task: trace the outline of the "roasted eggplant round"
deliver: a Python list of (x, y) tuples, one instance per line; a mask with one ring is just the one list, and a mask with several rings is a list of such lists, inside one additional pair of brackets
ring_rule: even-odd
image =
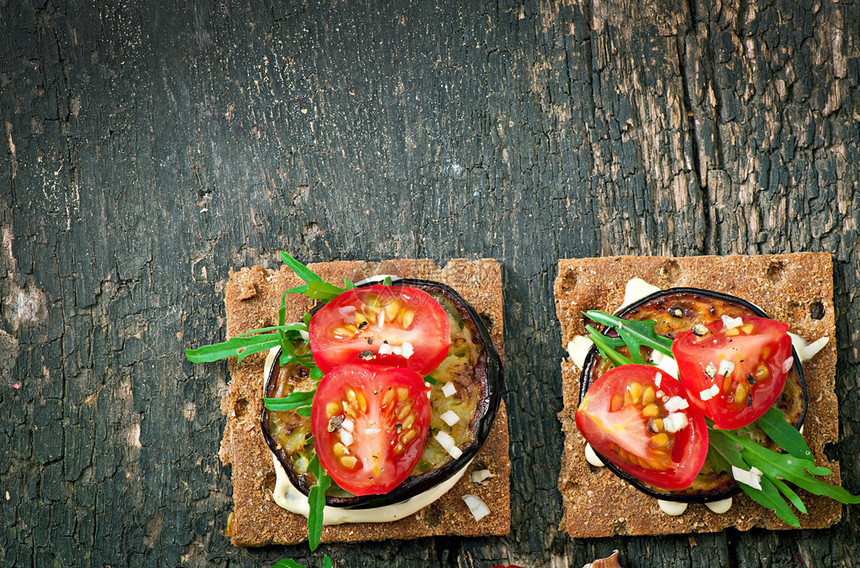
[[(746, 316), (769, 317), (762, 309), (747, 301), (730, 295), (693, 288), (673, 288), (654, 293), (620, 310), (616, 315), (624, 319), (656, 321), (655, 330), (657, 334), (673, 339), (677, 333), (691, 328), (697, 324), (707, 324), (721, 319), (723, 315), (734, 317)], [(628, 474), (601, 456), (605, 465), (614, 473), (648, 495), (667, 501), (704, 503), (721, 500), (737, 494), (740, 489), (729, 473), (716, 471), (710, 455), (706, 460), (703, 468), (690, 487), (682, 490), (668, 490), (655, 487)], [(775, 405), (786, 417), (787, 421), (799, 429), (803, 422), (807, 408), (806, 388), (799, 357), (793, 349), (794, 364), (788, 375), (783, 391)], [(605, 359), (594, 345), (587, 356), (581, 378), (580, 401), (593, 381), (612, 367), (612, 363)], [(749, 434), (761, 443), (768, 443), (767, 437), (756, 427), (752, 427)], [(618, 337), (614, 329), (609, 329), (602, 332), (609, 337)], [(650, 349), (643, 348), (643, 357), (647, 359), (650, 355)], [(627, 353), (625, 346), (618, 351)]]
[[(416, 279), (397, 279), (394, 284), (419, 288), (434, 297), (447, 313), (451, 326), (451, 342), (448, 355), (430, 375), (436, 382), (429, 393), (432, 410), (429, 437), (422, 456), (409, 477), (389, 493), (381, 495), (355, 496), (335, 486), (327, 492), (326, 503), (329, 507), (368, 508), (398, 503), (425, 491), (440, 483), (464, 467), (476, 454), (488, 436), (500, 403), (502, 380), (502, 364), (485, 324), (475, 310), (452, 289), (441, 283)], [(293, 411), (271, 411), (264, 408), (261, 418), (263, 432), (268, 445), (286, 471), (291, 483), (305, 495), (316, 482), (312, 473), (308, 472), (308, 465), (314, 454), (313, 444), (307, 442), (311, 435), (311, 419)], [(266, 381), (265, 395), (272, 398), (285, 397), (295, 391), (310, 391), (316, 386), (308, 370), (295, 362), (280, 367), (277, 356)], [(463, 453), (456, 460), (433, 439), (433, 432), (443, 427)], [(462, 418), (453, 427), (443, 423), (440, 416), (450, 409)], [(299, 341), (295, 346), (298, 355), (307, 354), (309, 346)], [(451, 382), (457, 389), (447, 398), (441, 388)], [(359, 286), (371, 285), (375, 282), (368, 282)]]

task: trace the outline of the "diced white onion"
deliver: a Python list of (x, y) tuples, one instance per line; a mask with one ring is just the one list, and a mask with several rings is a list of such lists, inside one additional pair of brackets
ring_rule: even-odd
[(666, 411), (670, 413), (685, 409), (689, 407), (689, 402), (685, 399), (679, 396), (673, 396), (666, 401), (664, 406)]
[(413, 346), (410, 342), (404, 341), (401, 347), (402, 351), (402, 356), (407, 359), (411, 357), (414, 352)]
[(722, 315), (721, 318), (726, 330), (732, 329), (743, 325), (743, 321), (741, 317), (734, 318), (726, 315)]
[(715, 384), (710, 387), (710, 388), (702, 390), (699, 394), (701, 400), (706, 401), (711, 399), (719, 393), (719, 386)]
[(706, 503), (707, 508), (713, 512), (717, 514), (723, 514), (727, 512), (731, 507), (733, 502), (731, 496), (729, 498), (717, 501), (711, 502)]
[(341, 424), (341, 428), (351, 433), (354, 432), (354, 423), (352, 419), (348, 418), (346, 418)]
[(680, 431), (688, 425), (688, 419), (686, 414), (679, 412), (671, 413), (663, 419), (663, 427), (665, 431), (672, 433)]
[(374, 427), (373, 428), (369, 428), (365, 429), (365, 435), (370, 436), (372, 436), (380, 433), (382, 429)]
[(459, 422), (460, 418), (456, 413), (451, 410), (444, 412), (440, 417), (448, 426), (452, 426), (458, 422)]
[(688, 507), (687, 503), (682, 503), (662, 500), (658, 499), (658, 508), (666, 514), (672, 516), (678, 516), (684, 513)]
[(447, 433), (439, 430), (434, 436), (437, 441), (455, 460), (462, 456), (462, 450), (456, 446), (454, 439)]
[(655, 378), (654, 382), (656, 387), (659, 389), (661, 386), (662, 378), (662, 374), (658, 372), (658, 373), (655, 374)]
[(341, 441), (343, 445), (348, 447), (352, 444), (354, 440), (353, 436), (351, 432), (342, 428), (339, 431), (339, 436)]
[(470, 474), (470, 478), (472, 482), (480, 484), (487, 480), (496, 476), (487, 469), (481, 469), (479, 470), (473, 470)]
[(466, 504), (476, 521), (479, 521), (490, 513), (490, 511), (486, 504), (476, 495), (466, 494), (462, 496), (462, 498)]
[(587, 462), (591, 465), (595, 467), (604, 467), (605, 465), (601, 459), (597, 455), (594, 451), (590, 443), (587, 443), (585, 449), (585, 455)]
[(762, 489), (760, 481), (762, 475), (761, 471), (754, 467), (753, 467), (748, 471), (732, 465), (732, 475), (735, 480), (739, 482), (759, 490)]
[(448, 382), (443, 385), (441, 389), (446, 398), (451, 396), (456, 393), (456, 387), (452, 382)]
[(718, 368), (718, 374), (725, 377), (729, 376), (732, 372), (735, 367), (734, 363), (725, 359), (720, 362), (719, 370)]
[(387, 343), (383, 343), (379, 348), (378, 353), (381, 355), (387, 355), (395, 353), (395, 347)]

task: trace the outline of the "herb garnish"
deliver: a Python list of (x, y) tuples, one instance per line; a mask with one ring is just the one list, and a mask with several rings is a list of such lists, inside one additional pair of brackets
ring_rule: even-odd
[[(249, 355), (278, 347), (282, 348), (279, 363), (282, 367), (294, 361), (309, 370), (310, 378), (317, 382), (324, 376), (317, 366), (308, 348), (306, 354), (296, 353), (296, 345), (308, 344), (308, 335), (311, 313), (305, 313), (300, 323), (286, 324), (286, 295), (296, 293), (324, 302), (331, 301), (344, 292), (356, 287), (349, 278), (345, 278), (343, 288), (328, 283), (306, 266), (284, 251), (280, 253), (283, 263), (306, 283), (290, 289), (282, 295), (280, 308), (278, 312), (278, 325), (249, 331), (223, 342), (194, 349), (186, 349), (186, 357), (193, 363), (203, 363), (212, 362), (236, 356), (238, 362)], [(319, 545), (322, 529), (326, 490), (332, 485), (332, 479), (321, 467), (315, 454), (308, 466), (308, 471), (314, 475), (317, 481), (308, 494), (309, 513), (308, 518), (309, 545), (312, 552)], [(295, 411), (302, 416), (310, 416), (316, 388), (309, 391), (295, 391), (285, 398), (264, 398), (264, 406), (271, 411)], [(306, 568), (290, 559), (283, 559), (271, 568)], [(324, 568), (331, 568), (332, 564), (329, 556), (324, 556)], [(390, 276), (383, 280), (383, 285), (391, 285), (392, 280)], [(313, 445), (312, 436), (304, 442)]]
[[(799, 496), (784, 481), (788, 481), (813, 494), (828, 497), (844, 504), (860, 504), (860, 496), (853, 495), (843, 488), (814, 477), (830, 475), (832, 470), (815, 465), (812, 454), (801, 433), (788, 423), (781, 411), (772, 406), (764, 415), (754, 422), (769, 438), (787, 453), (782, 453), (763, 447), (751, 439), (748, 427), (732, 431), (713, 428), (713, 424), (708, 419), (709, 456), (714, 459), (716, 471), (732, 474), (732, 467), (756, 473), (761, 489), (737, 480), (740, 488), (754, 501), (771, 510), (784, 522), (798, 528), (800, 523), (789, 503), (804, 515), (808, 511)], [(638, 321), (626, 320), (598, 311), (589, 311), (584, 314), (592, 320), (615, 329), (620, 337), (608, 337), (598, 332), (591, 325), (586, 325), (589, 336), (604, 357), (617, 366), (634, 363), (652, 364), (643, 360), (640, 350), (644, 345), (675, 359), (671, 350), (672, 340), (658, 335), (654, 330), (656, 322), (651, 320)], [(618, 352), (617, 348), (627, 345), (632, 359)]]

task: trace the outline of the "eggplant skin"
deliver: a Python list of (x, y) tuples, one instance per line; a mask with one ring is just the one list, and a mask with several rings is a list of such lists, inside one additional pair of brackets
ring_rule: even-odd
[[(328, 492), (325, 503), (329, 506), (362, 509), (394, 504), (406, 500), (439, 484), (467, 465), (475, 456), (488, 436), (500, 404), (503, 376), (503, 367), (488, 330), (480, 315), (454, 290), (445, 284), (421, 279), (397, 279), (393, 285), (419, 288), (437, 298), (455, 321), (462, 322), (464, 335), (471, 337), (467, 354), (475, 364), (466, 372), (459, 372), (456, 377), (461, 387), (460, 392), (466, 392), (475, 404), (464, 433), (466, 442), (458, 445), (463, 453), (455, 460), (445, 453), (445, 463), (437, 457), (428, 462), (424, 457), (409, 478), (387, 494), (366, 496), (354, 496), (337, 488)], [(316, 481), (313, 476), (294, 464), (294, 460), (304, 465), (313, 455), (313, 451), (287, 453), (269, 426), (279, 428), (282, 423), (288, 424), (287, 429), (302, 429), (304, 424), (310, 434), (310, 420), (303, 421), (295, 412), (272, 412), (264, 408), (261, 417), (262, 430), (268, 445), (286, 471), (293, 485), (306, 495)], [(279, 383), (288, 377), (301, 383), (301, 377), (296, 377), (297, 368), (281, 374), (277, 359), (266, 381), (265, 391), (269, 397), (285, 387)], [(453, 346), (448, 357), (439, 367), (444, 367), (454, 352)], [(427, 446), (438, 444), (428, 435)], [(422, 467), (433, 467), (425, 471), (417, 471)], [(376, 282), (369, 282), (361, 286), (370, 286)], [(429, 453), (426, 447), (424, 456)]]
[[(763, 310), (748, 301), (726, 294), (695, 288), (672, 288), (656, 292), (620, 310), (615, 314), (623, 319), (656, 321), (655, 331), (660, 335), (671, 338), (698, 323), (707, 324), (720, 319), (724, 315), (735, 317), (743, 315), (770, 318)], [(598, 454), (603, 462), (612, 472), (646, 494), (663, 500), (690, 503), (705, 503), (725, 499), (739, 493), (740, 489), (732, 477), (726, 472), (718, 473), (712, 470), (709, 459), (690, 488), (674, 491), (655, 487), (640, 480), (622, 470)], [(798, 429), (802, 426), (808, 406), (806, 387), (798, 354), (792, 349), (794, 364), (787, 378), (783, 392), (775, 404), (785, 415), (787, 420)], [(603, 358), (594, 345), (587, 356), (581, 377), (580, 402), (594, 380), (613, 366)], [(602, 329), (606, 336), (618, 337), (614, 329)]]

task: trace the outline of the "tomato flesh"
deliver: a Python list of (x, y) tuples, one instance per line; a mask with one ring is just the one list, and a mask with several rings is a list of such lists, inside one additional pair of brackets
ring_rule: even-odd
[(689, 400), (714, 422), (715, 427), (722, 429), (737, 429), (748, 425), (763, 415), (773, 404), (781, 393), (793, 362), (791, 340), (787, 333), (788, 325), (771, 319), (743, 316), (741, 324), (728, 327), (724, 321), (717, 321), (679, 333), (673, 343), (672, 350), (679, 367), (679, 377)]
[(335, 368), (321, 379), (312, 405), (311, 424), (315, 450), (323, 468), (341, 488), (357, 496), (383, 494), (392, 490), (407, 478), (422, 455), (429, 430), (431, 408), (427, 394), (429, 390), (420, 374), (408, 369), (362, 364), (347, 364)]
[(680, 383), (662, 370), (647, 365), (627, 364), (610, 370), (595, 380), (583, 398), (575, 415), (576, 424), (580, 432), (596, 451), (619, 468), (640, 480), (663, 489), (682, 489), (688, 487), (701, 469), (707, 454), (708, 441), (707, 428), (703, 414), (684, 399)]
[(443, 307), (428, 292), (414, 287), (376, 285), (348, 290), (315, 312), (309, 325), (309, 340), (315, 361), (324, 374), (341, 364), (361, 362), (385, 366), (396, 366), (411, 369), (424, 376), (434, 370), (447, 356), (450, 345), (450, 321)]

